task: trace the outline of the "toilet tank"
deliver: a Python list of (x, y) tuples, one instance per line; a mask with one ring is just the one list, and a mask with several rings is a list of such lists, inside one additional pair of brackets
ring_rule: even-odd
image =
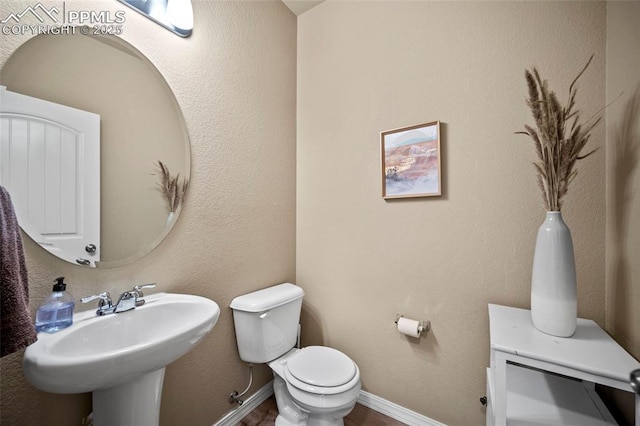
[(303, 296), (305, 292), (299, 287), (290, 283), (284, 283), (247, 294), (234, 298), (230, 305), (233, 311), (236, 338), (240, 357), (243, 361), (251, 363), (265, 363), (273, 360), (284, 354), (294, 347), (296, 343)]

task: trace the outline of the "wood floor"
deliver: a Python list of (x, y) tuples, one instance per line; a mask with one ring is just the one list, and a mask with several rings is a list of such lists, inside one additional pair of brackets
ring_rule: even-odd
[[(405, 424), (391, 418), (361, 405), (357, 403), (354, 409), (345, 419), (344, 422), (345, 426), (405, 426)], [(277, 407), (273, 395), (258, 407), (240, 422), (236, 426), (274, 426), (277, 415)]]

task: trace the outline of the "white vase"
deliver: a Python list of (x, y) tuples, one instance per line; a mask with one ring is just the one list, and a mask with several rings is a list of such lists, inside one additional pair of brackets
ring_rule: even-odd
[(575, 332), (577, 320), (577, 286), (573, 246), (570, 231), (564, 222), (560, 211), (549, 211), (538, 231), (533, 263), (531, 290), (531, 316), (534, 327), (544, 333), (560, 337), (571, 337)]

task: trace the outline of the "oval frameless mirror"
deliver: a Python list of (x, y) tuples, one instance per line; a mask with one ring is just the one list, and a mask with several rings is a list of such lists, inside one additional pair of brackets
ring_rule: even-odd
[[(137, 260), (155, 248), (170, 231), (177, 219), (190, 174), (190, 147), (184, 119), (171, 89), (154, 65), (135, 48), (117, 36), (53, 35), (43, 34), (30, 39), (13, 53), (0, 72), (2, 88), (0, 164), (0, 184), (10, 191), (20, 226), (35, 242), (55, 256), (73, 263), (96, 267), (120, 266)], [(66, 121), (69, 116), (78, 115), (83, 124)]]

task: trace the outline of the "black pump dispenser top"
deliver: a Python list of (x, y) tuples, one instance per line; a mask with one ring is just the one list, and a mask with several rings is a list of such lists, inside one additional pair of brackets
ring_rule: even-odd
[(53, 290), (55, 292), (61, 292), (66, 290), (66, 283), (64, 283), (64, 281), (65, 277), (59, 277), (54, 280), (56, 283), (55, 285), (54, 283)]

